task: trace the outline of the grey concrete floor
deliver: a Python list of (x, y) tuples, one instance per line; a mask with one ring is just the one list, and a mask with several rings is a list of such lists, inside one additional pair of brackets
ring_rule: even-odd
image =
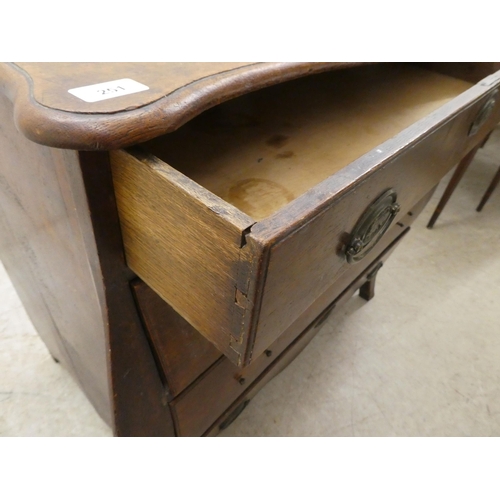
[[(479, 153), (432, 231), (425, 227), (449, 178), (444, 179), (433, 198), (404, 241), (379, 273), (375, 297), (369, 304), (356, 296), (336, 312), (299, 357), (255, 397), (245, 411), (222, 435), (227, 436), (500, 436), (500, 188), (495, 192), (482, 212), (477, 214), (475, 208), (500, 163), (500, 129), (497, 129), (485, 148)], [(54, 362), (30, 322), (4, 270), (0, 265), (0, 436), (111, 436), (111, 431), (100, 419), (76, 384), (62, 367)]]

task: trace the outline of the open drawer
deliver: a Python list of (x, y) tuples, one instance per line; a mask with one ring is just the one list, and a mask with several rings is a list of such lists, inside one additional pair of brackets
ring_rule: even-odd
[(112, 151), (110, 155), (127, 261), (130, 268), (236, 365), (245, 366), (258, 356), (347, 270), (363, 269), (363, 257), (371, 252), (381, 252), (388, 242), (381, 236), (409, 212), (471, 148), (482, 141), (500, 117), (500, 99), (496, 99), (496, 88), (500, 82), (499, 72), (475, 85), (409, 64), (379, 64), (344, 69), (303, 78), (251, 93), (214, 107), (186, 124), (177, 131), (128, 150)]

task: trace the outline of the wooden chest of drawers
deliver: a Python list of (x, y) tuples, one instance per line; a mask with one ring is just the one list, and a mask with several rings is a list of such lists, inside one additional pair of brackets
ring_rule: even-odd
[[(231, 421), (260, 387), (296, 356), (335, 307), (358, 290), (370, 300), (377, 271), (404, 236), (442, 177), (466, 154), (481, 142), (500, 119), (499, 76), (490, 65), (330, 64), (235, 64), (215, 65), (3, 65), (0, 74), (7, 92), (2, 98), (1, 156), (2, 160), (2, 257), (33, 321), (54, 356), (68, 367), (105, 420), (112, 425), (117, 435), (212, 435)], [(149, 89), (92, 103), (82, 101), (67, 90), (127, 77), (133, 78)], [(478, 84), (467, 80), (470, 69), (484, 77)], [(28, 265), (21, 269), (20, 251)]]

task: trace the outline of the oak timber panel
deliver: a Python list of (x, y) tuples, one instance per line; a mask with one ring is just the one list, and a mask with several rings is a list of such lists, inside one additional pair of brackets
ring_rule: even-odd
[(144, 323), (165, 378), (170, 397), (176, 396), (219, 359), (223, 354), (218, 350), (183, 318), (177, 313), (149, 287), (143, 281), (135, 280), (132, 285)]
[[(254, 397), (272, 378), (276, 376), (294, 360), (313, 338), (317, 334), (316, 329), (324, 324), (324, 320), (329, 317), (324, 315), (321, 311), (329, 311), (333, 316), (335, 309), (348, 300), (354, 292), (364, 284), (369, 276), (380, 264), (385, 262), (401, 242), (403, 238), (409, 230), (409, 227), (422, 211), (432, 196), (437, 186), (436, 186), (412, 208), (411, 212), (400, 219), (399, 224), (393, 227), (384, 235), (384, 239), (391, 242), (380, 256), (375, 257), (371, 253), (362, 261), (358, 263), (358, 268), (360, 264), (368, 265), (357, 278), (353, 280), (354, 273), (356, 266), (340, 277), (330, 289), (313, 304), (308, 309), (292, 327), (303, 331), (274, 363), (266, 368), (253, 383), (249, 389), (239, 396), (203, 435), (208, 436), (216, 436), (220, 430), (220, 426), (238, 406)], [(336, 297), (340, 289), (342, 294), (336, 298), (333, 307), (331, 303), (332, 297)]]
[(73, 376), (103, 419), (112, 427), (114, 419), (108, 375), (104, 296), (99, 263), (77, 152), (57, 150), (38, 145), (26, 139), (14, 126), (12, 104), (0, 94), (0, 256), (31, 320), (52, 354)]
[(108, 152), (79, 152), (80, 165), (87, 196), (104, 289), (105, 301), (102, 306), (108, 337), (108, 374), (111, 386), (114, 423), (114, 435), (119, 436), (174, 436), (175, 432), (164, 386), (139, 315), (130, 286), (130, 280), (137, 278), (126, 265), (123, 245), (113, 186)]
[[(351, 182), (349, 189), (342, 188), (340, 173), (318, 186), (318, 191), (338, 194), (331, 196), (319, 211), (318, 194), (312, 190), (297, 201), (293, 209), (310, 209), (311, 216), (305, 222), (303, 215), (292, 224), (286, 209), (260, 224), (255, 225), (247, 239), (275, 240), (270, 249), (266, 280), (262, 296), (259, 320), (255, 330), (255, 340), (252, 356), (257, 356), (305, 309), (349, 268), (344, 253), (348, 237), (362, 214), (370, 204), (390, 187), (397, 192), (401, 211), (393, 224), (406, 214), (416, 202), (436, 184), (473, 145), (480, 142), (499, 118), (500, 106), (498, 100), (494, 112), (478, 134), (473, 137), (467, 137), (467, 133), (474, 118), (489, 95), (490, 88), (476, 89), (469, 97), (476, 103), (459, 109), (460, 114), (446, 121), (453, 108), (443, 108), (442, 114), (443, 124), (426, 131), (420, 141), (415, 140), (421, 135), (413, 128), (406, 131), (393, 141), (403, 143), (415, 141), (414, 145), (394, 154), (387, 163), (374, 164), (363, 170), (367, 173), (357, 182)], [(271, 236), (269, 228), (274, 228), (276, 237)], [(380, 249), (382, 242), (378, 242), (373, 251)], [(353, 173), (357, 165), (353, 164), (350, 168)], [(476, 100), (482, 94), (487, 94), (482, 99)], [(466, 104), (468, 97), (462, 98)], [(363, 157), (359, 163), (362, 168)]]
[(500, 62), (432, 62), (430, 63), (417, 63), (421, 66), (447, 75), (474, 83), (478, 82), (482, 79), (499, 70), (500, 70)]
[[(370, 203), (391, 186), (403, 189), (399, 202), (406, 211), (435, 184), (452, 164), (454, 154), (463, 152), (463, 145), (457, 148), (457, 141), (467, 143), (466, 135), (457, 139), (449, 124), (440, 126), (457, 111), (456, 107), (440, 108), (424, 120), (406, 129), (393, 140), (391, 157), (387, 157), (389, 149), (379, 144), (387, 136), (374, 134), (375, 143), (386, 150), (376, 149), (365, 155), (351, 183), (345, 181), (355, 170), (353, 162), (347, 175), (343, 163), (328, 162), (322, 164), (315, 155), (317, 142), (329, 153), (335, 150), (327, 134), (320, 134), (324, 127), (320, 112), (323, 96), (313, 108), (313, 116), (304, 127), (317, 133), (308, 134), (305, 149), (313, 155), (306, 164), (307, 168), (296, 168), (295, 185), (306, 184), (316, 165), (321, 175), (313, 180), (330, 187), (323, 203), (316, 186), (284, 207), (278, 196), (271, 197), (276, 212), (254, 225), (253, 219), (156, 157), (136, 150), (133, 154), (122, 151), (110, 153), (115, 165), (115, 180), (129, 266), (194, 327), (237, 364), (247, 365), (253, 356), (257, 356), (318, 296), (347, 268), (339, 249), (355, 223)], [(352, 81), (363, 80), (369, 89), (378, 85), (388, 100), (393, 93), (401, 98), (387, 107), (380, 106), (380, 100), (374, 99), (375, 109), (382, 107), (398, 125), (391, 134), (418, 119), (420, 115), (413, 112), (439, 96), (430, 90), (435, 87), (446, 95), (445, 102), (470, 84), (404, 66), (384, 66), (382, 81), (378, 68), (362, 68), (364, 80), (360, 78), (358, 69), (352, 71), (357, 76)], [(229, 131), (224, 141), (232, 147), (221, 152), (220, 148), (203, 151), (205, 159), (216, 158), (207, 175), (216, 184), (231, 176), (232, 169), (238, 172), (238, 159), (245, 152), (238, 140), (230, 141), (237, 133), (234, 121), (223, 124)], [(419, 165), (401, 165), (391, 170), (380, 166), (418, 141), (427, 144), (420, 152), (420, 162), (429, 149), (429, 170), (434, 173), (419, 186), (419, 176), (425, 175)], [(370, 114), (370, 105), (355, 98), (344, 110), (344, 114), (359, 105), (361, 112), (350, 135), (339, 134), (342, 140), (337, 146), (351, 138), (351, 143), (366, 148), (366, 136), (362, 134), (358, 143), (354, 132), (363, 125), (362, 116)], [(144, 146), (156, 152), (155, 143), (169, 151), (176, 145), (182, 151), (195, 151), (210, 140), (196, 141), (196, 134), (189, 134), (192, 143), (170, 142), (167, 137)], [(307, 206), (310, 212), (322, 210), (326, 213), (326, 204), (335, 217), (335, 223), (321, 227), (309, 217), (296, 217), (296, 207)], [(388, 84), (401, 75), (410, 83), (418, 76), (423, 78), (425, 92), (415, 101), (411, 85), (399, 94)], [(258, 189), (250, 193), (257, 205), (272, 206), (266, 203), (266, 192)], [(279, 242), (283, 236), (273, 236), (273, 232), (282, 235), (293, 232), (305, 235), (302, 240), (295, 238)], [(476, 90), (463, 100), (467, 103), (478, 96), (480, 92)], [(279, 99), (264, 99), (266, 109)], [(238, 149), (238, 155), (224, 155), (234, 147)], [(347, 189), (351, 191), (347, 202), (341, 200)], [(291, 104), (294, 91), (282, 101)], [(340, 170), (332, 176), (331, 163)], [(215, 168), (219, 161), (225, 166), (220, 171)], [(304, 246), (294, 246), (296, 241), (304, 241)], [(320, 182), (325, 175), (331, 175), (325, 182)], [(287, 175), (283, 173), (281, 182), (286, 182)], [(271, 248), (270, 253), (263, 253), (263, 248)], [(393, 177), (401, 182), (393, 186)], [(244, 125), (254, 126), (245, 118)], [(415, 182), (416, 192), (409, 193)], [(290, 89), (300, 88), (300, 81)], [(252, 136), (246, 130), (242, 136)], [(478, 112), (474, 106), (469, 113)], [(301, 115), (306, 111), (298, 106)], [(336, 115), (330, 108), (328, 115)], [(319, 117), (315, 127), (314, 116)]]
[[(221, 353), (208, 341), (190, 325), (150, 288), (143, 281), (135, 280), (132, 284), (143, 320), (150, 336), (153, 347), (164, 374), (171, 398), (175, 397), (221, 357)], [(335, 294), (347, 287), (350, 281), (367, 266), (372, 264), (377, 256), (372, 254), (362, 262), (355, 265), (336, 282), (334, 288), (330, 289), (321, 299), (317, 300), (306, 325), (301, 322), (301, 330), (334, 299)], [(404, 218), (385, 235), (382, 243), (382, 247), (389, 246), (408, 227), (419, 214), (432, 193), (412, 208), (412, 215)], [(248, 378), (245, 371), (239, 371), (226, 359), (227, 369), (232, 373), (238, 373)]]
[[(313, 73), (367, 63), (331, 62), (314, 62), (298, 63), (277, 63), (108, 63), (88, 65), (84, 63), (0, 63), (0, 90), (14, 103), (17, 127), (28, 138), (37, 143), (54, 147), (79, 150), (107, 150), (127, 147), (172, 131), (203, 111), (222, 102), (251, 91)], [(125, 70), (132, 71), (139, 83), (144, 79), (153, 90), (96, 103), (80, 102), (66, 91), (71, 88), (123, 78)], [(34, 95), (42, 101), (37, 101)]]
[(248, 94), (213, 108), (190, 122), (177, 131), (144, 144), (145, 148), (213, 193), (235, 206), (255, 220), (262, 220), (361, 156), (397, 134), (471, 87), (470, 83), (408, 65), (374, 65), (345, 69), (304, 78)]
[[(204, 78), (214, 77), (218, 74), (252, 65), (252, 63), (236, 62), (201, 63), (165, 62), (138, 63), (134, 62), (107, 62), (79, 63), (69, 62), (35, 63), (24, 62), (15, 64), (27, 73), (32, 81), (33, 97), (41, 105), (67, 112), (86, 113), (115, 113), (125, 109), (130, 110), (144, 106), (170, 94), (176, 90)], [(86, 102), (69, 93), (70, 89), (117, 80), (130, 78), (149, 87), (149, 90), (91, 103)]]
[(220, 351), (238, 364), (246, 346), (244, 339), (239, 337), (242, 318), (246, 305), (243, 297), (239, 297), (236, 291), (240, 270), (240, 251), (244, 242), (243, 233), (254, 221), (211, 194), (166, 164), (151, 156), (136, 151), (133, 155), (123, 151), (111, 152), (114, 183), (128, 266), (150, 286), (195, 328), (211, 341)]
[[(276, 376), (280, 374), (305, 348), (318, 332), (320, 327), (324, 324), (323, 319), (324, 314), (320, 314), (317, 307), (320, 302), (319, 299), (303, 316), (300, 323), (309, 325), (302, 332), (277, 359), (274, 363), (261, 372), (250, 388), (233, 403), (202, 436), (215, 436), (221, 431), (220, 426), (242, 402), (250, 400), (269, 382)], [(335, 305), (331, 311), (332, 315), (335, 314), (335, 309), (350, 299), (353, 294), (366, 282), (367, 275), (375, 269), (380, 262), (385, 262), (402, 239), (397, 239), (395, 244), (389, 247), (386, 253), (372, 265), (367, 269), (363, 273), (359, 278), (351, 283), (335, 301)], [(307, 319), (311, 320), (317, 317), (312, 323), (306, 323)]]
[[(180, 436), (199, 436), (245, 392), (247, 388), (266, 373), (269, 366), (277, 364), (284, 367), (281, 363), (282, 353), (289, 348), (290, 344), (295, 343), (298, 336), (302, 339), (304, 330), (313, 330), (321, 324), (317, 320), (321, 317), (321, 313), (334, 301), (346, 301), (366, 281), (366, 277), (380, 262), (384, 262), (394, 250), (408, 230), (396, 226), (391, 232), (392, 242), (381, 255), (373, 255), (366, 264), (360, 275), (355, 274), (361, 269), (354, 269), (336, 283), (291, 325), (282, 334), (274, 343), (270, 345), (268, 350), (248, 366), (242, 369), (237, 369), (226, 358), (222, 358), (195, 383), (177, 398), (170, 403)], [(295, 353), (299, 355), (300, 350)]]

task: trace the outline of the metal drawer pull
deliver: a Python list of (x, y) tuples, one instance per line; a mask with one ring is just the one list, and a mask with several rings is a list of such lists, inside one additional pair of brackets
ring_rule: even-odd
[(498, 95), (498, 90), (496, 90), (490, 97), (482, 107), (473, 121), (469, 130), (468, 136), (474, 136), (478, 131), (487, 120), (491, 114), (495, 106)]
[(396, 202), (397, 198), (397, 194), (392, 188), (385, 192), (371, 204), (363, 214), (356, 224), (351, 234), (350, 240), (346, 247), (345, 254), (348, 263), (353, 263), (361, 260), (376, 244), (381, 238), (390, 226), (396, 215), (400, 210), (400, 205)]

